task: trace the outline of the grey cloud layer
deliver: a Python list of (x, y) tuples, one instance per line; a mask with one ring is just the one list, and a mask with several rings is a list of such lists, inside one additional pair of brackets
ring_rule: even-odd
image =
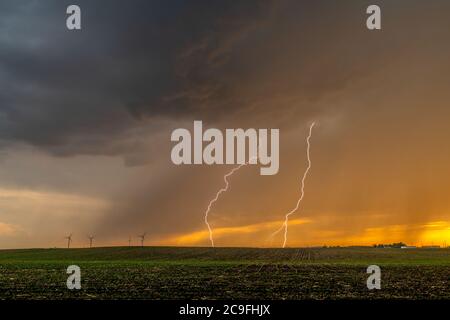
[[(120, 1), (111, 1), (106, 5), (99, 1), (79, 1), (82, 11), (83, 31), (70, 33), (65, 27), (65, 1), (21, 1), (2, 2), (1, 19), (3, 28), (0, 34), (0, 84), (2, 88), (0, 95), (0, 139), (8, 141), (22, 141), (43, 147), (56, 153), (72, 154), (93, 152), (94, 146), (100, 154), (114, 152), (108, 144), (126, 131), (138, 125), (141, 118), (160, 116), (175, 117), (193, 113), (202, 114), (212, 111), (196, 110), (197, 106), (184, 99), (173, 97), (186, 95), (182, 82), (197, 75), (180, 75), (176, 65), (187, 47), (202, 37), (206, 30), (214, 31), (216, 17), (240, 14), (241, 10), (252, 11), (260, 5), (228, 5), (222, 2), (204, 7), (206, 2), (189, 7), (183, 2), (136, 1), (132, 6)], [(236, 28), (245, 27), (246, 22), (240, 20)], [(207, 92), (204, 86), (200, 91)], [(118, 148), (117, 152), (125, 151)]]
[[(65, 27), (67, 1), (3, 1), (0, 10), (2, 28), (0, 32), (0, 138), (5, 142), (21, 141), (44, 148), (55, 154), (125, 154), (137, 144), (130, 141), (123, 143), (123, 135), (141, 125), (147, 118), (164, 117), (176, 119), (199, 118), (215, 122), (228, 120), (238, 124), (266, 122), (275, 109), (307, 116), (322, 111), (313, 105), (322, 95), (345, 87), (350, 78), (370, 72), (372, 66), (365, 63), (363, 56), (380, 46), (378, 39), (363, 39), (365, 35), (357, 30), (354, 37), (365, 44), (341, 44), (343, 34), (361, 22), (356, 17), (343, 21), (337, 13), (361, 10), (361, 5), (331, 5), (336, 10), (321, 11), (327, 2), (312, 3), (292, 1), (201, 1), (195, 2), (173, 1), (134, 1), (133, 5), (120, 1), (109, 1), (107, 5), (100, 1), (77, 1), (82, 9), (83, 31), (70, 33)], [(319, 17), (330, 25), (319, 22)]]

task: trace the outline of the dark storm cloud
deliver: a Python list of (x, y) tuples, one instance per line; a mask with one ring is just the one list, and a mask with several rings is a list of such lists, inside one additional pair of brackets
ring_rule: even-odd
[[(124, 154), (138, 144), (132, 141), (127, 144), (120, 140), (126, 132), (145, 124), (146, 119), (160, 117), (177, 119), (194, 118), (216, 121), (230, 119), (238, 125), (246, 125), (246, 120), (251, 119), (253, 125), (271, 118), (274, 111), (285, 110), (307, 116), (322, 111), (314, 108), (314, 104), (322, 95), (345, 87), (349, 79), (369, 73), (377, 61), (367, 64), (363, 57), (379, 47), (378, 39), (368, 39), (363, 44), (341, 45), (345, 33), (361, 22), (357, 14), (364, 9), (363, 5), (332, 5), (335, 9), (323, 12), (324, 2), (313, 3), (294, 1), (168, 1), (134, 1), (132, 5), (122, 1), (109, 1), (107, 5), (100, 1), (76, 1), (82, 9), (82, 31), (68, 31), (65, 26), (67, 1), (3, 1), (0, 13), (1, 28), (0, 35), (0, 138), (5, 141), (19, 141), (42, 147), (55, 154)], [(355, 18), (345, 20), (339, 15), (346, 11), (355, 12)], [(367, 35), (358, 30), (354, 39), (364, 40)], [(328, 21), (326, 25), (318, 21)]]
[[(82, 9), (82, 31), (70, 32), (65, 27), (65, 10), (69, 2), (64, 1), (26, 2), (8, 1), (1, 4), (0, 19), (2, 26), (0, 41), (0, 102), (1, 140), (23, 141), (43, 147), (56, 153), (92, 153), (92, 142), (98, 153), (110, 153), (114, 148), (107, 146), (125, 131), (138, 125), (143, 118), (159, 116), (174, 117), (193, 113), (201, 114), (205, 110), (195, 110), (197, 106), (181, 99), (170, 98), (184, 95), (183, 82), (187, 78), (178, 73), (178, 60), (192, 44), (203, 40), (205, 31), (216, 35), (215, 41), (221, 42), (222, 33), (227, 33), (226, 28), (237, 29), (246, 28), (245, 15), (257, 15), (258, 8), (264, 6), (257, 3), (235, 4), (220, 2), (187, 3), (180, 1), (135, 1), (132, 6), (122, 1), (111, 1), (106, 5), (100, 1), (77, 1)], [(215, 20), (224, 18), (224, 26), (217, 26)], [(206, 91), (205, 80), (198, 80), (202, 84), (201, 93)]]

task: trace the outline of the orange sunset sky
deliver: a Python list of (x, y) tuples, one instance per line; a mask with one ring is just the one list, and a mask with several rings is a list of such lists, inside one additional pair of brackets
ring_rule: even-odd
[(174, 165), (170, 159), (172, 131), (177, 128), (192, 129), (194, 120), (202, 120), (205, 128), (276, 128), (280, 130), (280, 170), (275, 176), (260, 176), (258, 165), (243, 167), (230, 178), (230, 189), (216, 202), (209, 215), (216, 246), (247, 246), (278, 247), (284, 242), (282, 233), (272, 236), (300, 196), (301, 178), (307, 166), (306, 139), (310, 123), (316, 121), (311, 140), (311, 168), (306, 180), (305, 195), (298, 211), (290, 219), (287, 246), (368, 245), (403, 241), (410, 245), (450, 245), (450, 89), (449, 1), (377, 1), (382, 10), (382, 30), (368, 31), (365, 10), (371, 1), (172, 1), (135, 1), (134, 5), (115, 0), (106, 5), (99, 1), (78, 1), (83, 13), (83, 29), (78, 32), (68, 31), (64, 24), (66, 1), (3, 1), (0, 5), (0, 207), (0, 248), (65, 247), (67, 234), (73, 233), (73, 247), (87, 247), (89, 233), (95, 236), (94, 245), (118, 245), (139, 244), (138, 235), (147, 232), (146, 245), (209, 246), (209, 234), (203, 219), (209, 202), (224, 185), (223, 175), (234, 167), (230, 165)]

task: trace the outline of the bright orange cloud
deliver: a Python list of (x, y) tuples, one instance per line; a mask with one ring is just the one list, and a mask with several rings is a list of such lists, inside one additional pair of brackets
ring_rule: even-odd
[[(272, 232), (278, 228), (283, 224), (283, 221), (270, 221), (272, 222), (267, 222), (235, 227), (222, 227), (213, 229), (214, 238), (219, 240), (226, 237), (233, 236), (241, 236), (244, 234), (251, 234), (265, 231), (268, 232)], [(180, 245), (185, 246), (203, 244), (209, 239), (209, 234), (208, 230), (203, 230), (201, 231), (196, 231), (191, 233), (178, 235), (162, 241), (162, 243), (172, 245)], [(289, 226), (296, 226), (305, 224), (311, 221), (308, 219), (294, 219), (289, 221)]]
[[(409, 245), (445, 245), (450, 243), (450, 222), (444, 221), (437, 221), (424, 224), (408, 225), (391, 225), (379, 227), (369, 227), (358, 233), (352, 234), (346, 234), (339, 230), (324, 230), (319, 227), (317, 222), (307, 219), (296, 219), (289, 222), (290, 237), (288, 242), (290, 246), (333, 245), (347, 246), (358, 245), (366, 245), (370, 246), (374, 244), (383, 243), (405, 242)], [(221, 227), (213, 230), (215, 239), (221, 242), (221, 246), (234, 244), (232, 239), (245, 237), (247, 235), (256, 238), (255, 235), (259, 235), (259, 240), (254, 241), (253, 246), (280, 246), (279, 239), (270, 239), (270, 233), (279, 227), (282, 221), (272, 221), (268, 222), (234, 227)], [(209, 234), (207, 229), (199, 231), (173, 236), (162, 241), (158, 244), (187, 246), (196, 245), (208, 245), (208, 240)], [(305, 224), (309, 225), (305, 228)]]

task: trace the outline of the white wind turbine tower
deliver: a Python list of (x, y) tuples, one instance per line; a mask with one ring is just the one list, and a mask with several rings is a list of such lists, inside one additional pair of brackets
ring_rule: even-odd
[(67, 244), (67, 248), (70, 248), (70, 245), (72, 241), (72, 234), (68, 235), (70, 236), (64, 237), (68, 240)]
[(146, 232), (142, 233), (144, 234), (138, 236), (141, 240), (141, 246), (144, 247), (144, 242), (146, 234)]
[(88, 237), (90, 242), (90, 248), (92, 248), (93, 240), (95, 237), (93, 235), (89, 235)]

